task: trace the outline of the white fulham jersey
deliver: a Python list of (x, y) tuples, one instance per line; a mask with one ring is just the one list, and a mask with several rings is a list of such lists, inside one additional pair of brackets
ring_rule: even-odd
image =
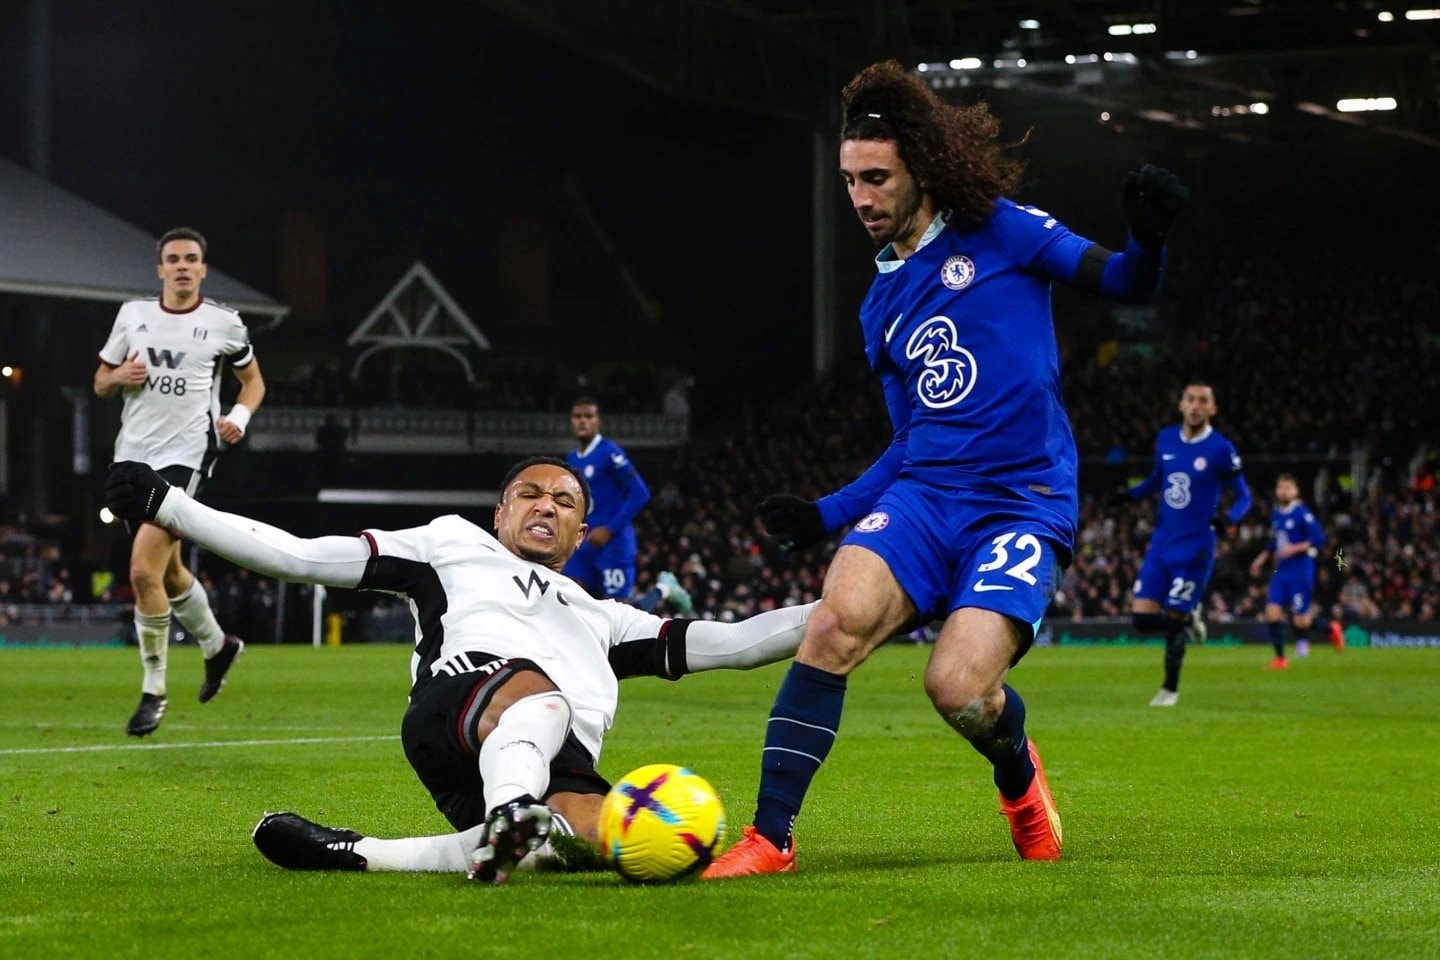
[(208, 472), (219, 444), (214, 422), (219, 418), (220, 361), (228, 360), (233, 367), (244, 367), (255, 360), (248, 332), (237, 311), (202, 297), (193, 308), (178, 312), (166, 309), (156, 297), (125, 302), (118, 312), (109, 337), (99, 355), (101, 362), (117, 367), (135, 353), (148, 370), (144, 385), (123, 390), (122, 424), (115, 443), (114, 460), (142, 461), (157, 470), (177, 465)]
[(616, 600), (594, 600), (576, 581), (513, 554), (487, 531), (456, 515), (446, 515), (425, 526), (398, 531), (364, 530), (372, 555), (357, 588), (406, 594), (416, 625), (416, 647), (412, 659), (412, 680), (417, 688), (434, 676), (471, 671), (485, 661), (469, 654), (528, 659), (539, 665), (573, 704), (573, 734), (598, 762), (603, 736), (613, 722), (618, 700), (618, 681), (607, 656), (616, 644), (661, 635), (663, 619)]

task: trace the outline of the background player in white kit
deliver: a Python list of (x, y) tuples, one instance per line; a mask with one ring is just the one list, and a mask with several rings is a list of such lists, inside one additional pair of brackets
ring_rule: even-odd
[[(221, 443), (239, 443), (266, 390), (244, 323), (234, 309), (204, 299), (200, 289), (207, 272), (205, 238), (196, 230), (179, 226), (165, 233), (157, 244), (161, 297), (128, 301), (122, 305), (103, 349), (94, 380), (94, 392), (101, 397), (123, 396), (122, 425), (115, 443), (114, 460), (145, 462), (173, 484), (195, 496), (211, 471)], [(243, 650), (243, 641), (223, 633), (209, 606), (205, 592), (181, 560), (180, 540), (159, 525), (134, 524), (129, 577), (135, 594), (135, 622), (143, 666), (142, 697), (126, 728), (129, 734), (142, 737), (156, 730), (165, 712), (167, 651), (172, 613), (203, 648), (206, 677), (198, 693), (201, 704), (210, 701), (222, 687), (226, 673)], [(225, 416), (219, 415), (220, 367), (226, 361), (242, 385), (236, 402)]]
[(319, 826), (289, 813), (262, 821), (255, 842), (272, 861), (296, 869), (445, 870), (470, 864), (472, 877), (497, 884), (555, 828), (595, 841), (599, 807), (609, 785), (595, 767), (618, 704), (618, 679), (641, 674), (676, 679), (688, 673), (717, 668), (746, 669), (793, 656), (813, 605), (780, 608), (734, 623), (662, 619), (623, 602), (592, 598), (580, 584), (560, 572), (586, 532), (589, 489), (579, 471), (559, 458), (537, 457), (517, 464), (506, 477), (494, 516), (495, 535), (454, 514), (416, 528), (304, 539), (246, 517), (220, 512), (196, 503), (141, 463), (114, 464), (106, 486), (106, 503), (120, 518), (159, 523), (238, 564), (280, 579), (402, 594), (408, 598), (416, 626), (409, 705), (401, 729), (406, 759), (458, 834), (387, 842)]

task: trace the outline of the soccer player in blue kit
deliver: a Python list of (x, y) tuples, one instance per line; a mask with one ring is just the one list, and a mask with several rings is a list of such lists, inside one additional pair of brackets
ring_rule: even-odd
[(632, 520), (649, 500), (651, 492), (621, 446), (600, 434), (599, 404), (591, 397), (579, 397), (572, 403), (571, 426), (579, 448), (566, 453), (565, 461), (584, 475), (592, 490), (594, 507), (588, 520), (591, 529), (584, 542), (563, 568), (564, 574), (582, 584), (594, 597), (627, 600), (633, 588), (636, 557), (636, 541)]
[(814, 502), (785, 494), (764, 499), (756, 510), (770, 535), (800, 549), (853, 522), (828, 569), (821, 600), (808, 623), (796, 660), (782, 683), (767, 726), (755, 820), (737, 843), (703, 873), (709, 879), (795, 870), (794, 820), (839, 728), (848, 675), (886, 640), (928, 618), (944, 620), (924, 677), (925, 690), (943, 719), (991, 763), (1015, 847), (1023, 859), (1058, 859), (1063, 831), (1034, 745), (1024, 733), (1025, 706), (1004, 677), (1030, 647), (1063, 565), (1069, 562), (1077, 523), (1076, 450), (1061, 396), (1059, 360), (1050, 307), (1050, 284), (1057, 280), (1128, 303), (1150, 299), (1161, 276), (1164, 237), (1189, 195), (1176, 177), (1152, 166), (1126, 177), (1122, 198), (1132, 237), (1119, 254), (1072, 233), (1050, 214), (1003, 199), (1019, 185), (1023, 166), (1009, 157), (987, 105), (948, 106), (897, 61), (867, 67), (844, 88), (839, 168), (857, 216), (878, 249), (876, 278), (860, 310), (867, 357), (883, 388), (895, 435), (886, 452), (854, 483)]
[[(1131, 611), (1135, 630), (1152, 635), (1159, 632), (1165, 637), (1164, 680), (1149, 705), (1170, 708), (1178, 703), (1179, 678), (1188, 640), (1199, 643), (1205, 640), (1205, 628), (1200, 609), (1213, 568), (1216, 540), (1243, 517), (1253, 502), (1241, 470), (1241, 459), (1233, 444), (1212, 427), (1211, 420), (1218, 410), (1212, 386), (1193, 381), (1184, 387), (1179, 405), (1181, 424), (1164, 427), (1157, 436), (1152, 472), (1138, 486), (1117, 492), (1111, 499), (1112, 505), (1160, 494), (1156, 526), (1134, 587)], [(1234, 495), (1227, 516), (1216, 516), (1224, 488)]]
[[(1268, 665), (1269, 669), (1287, 669), (1289, 664), (1285, 654), (1284, 621), (1288, 613), (1295, 635), (1297, 656), (1307, 656), (1309, 651), (1309, 631), (1315, 621), (1312, 597), (1316, 569), (1315, 556), (1326, 544), (1326, 537), (1318, 520), (1300, 498), (1298, 482), (1293, 474), (1283, 473), (1276, 478), (1275, 502), (1271, 512), (1272, 538), (1267, 548), (1256, 556), (1250, 567), (1251, 576), (1259, 577), (1267, 561), (1273, 558), (1275, 567), (1269, 584), (1265, 618), (1268, 633), (1275, 655)], [(1325, 627), (1332, 645), (1337, 651), (1345, 648), (1343, 631), (1338, 621), (1329, 620)]]
[(587, 521), (591, 526), (585, 540), (564, 567), (563, 573), (581, 584), (594, 598), (622, 600), (653, 614), (666, 599), (685, 615), (695, 612), (689, 593), (671, 571), (663, 571), (651, 589), (633, 598), (637, 545), (632, 520), (650, 499), (649, 489), (623, 448), (600, 433), (601, 422), (598, 402), (591, 397), (579, 397), (572, 403), (571, 426), (579, 448), (566, 453), (566, 462), (585, 477), (592, 492), (592, 509)]

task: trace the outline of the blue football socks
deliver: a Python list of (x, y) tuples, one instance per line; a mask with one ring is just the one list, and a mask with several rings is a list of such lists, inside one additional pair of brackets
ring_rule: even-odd
[(847, 678), (795, 661), (791, 666), (778, 692), (767, 727), (755, 821), (756, 830), (782, 851), (789, 848), (792, 829), (812, 780), (833, 745), (842, 714)]

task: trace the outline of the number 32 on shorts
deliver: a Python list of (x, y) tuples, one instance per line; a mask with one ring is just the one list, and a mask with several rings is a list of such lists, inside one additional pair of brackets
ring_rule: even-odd
[[(1037, 578), (1031, 571), (1042, 561), (1044, 547), (1035, 535), (1027, 533), (1022, 535), (1010, 531), (992, 539), (990, 559), (978, 566), (975, 571), (981, 575), (998, 571), (1029, 586), (1037, 586)], [(983, 576), (972, 588), (982, 592), (989, 590), (1014, 589), (1014, 585), (1006, 585), (1001, 582), (987, 582)]]

